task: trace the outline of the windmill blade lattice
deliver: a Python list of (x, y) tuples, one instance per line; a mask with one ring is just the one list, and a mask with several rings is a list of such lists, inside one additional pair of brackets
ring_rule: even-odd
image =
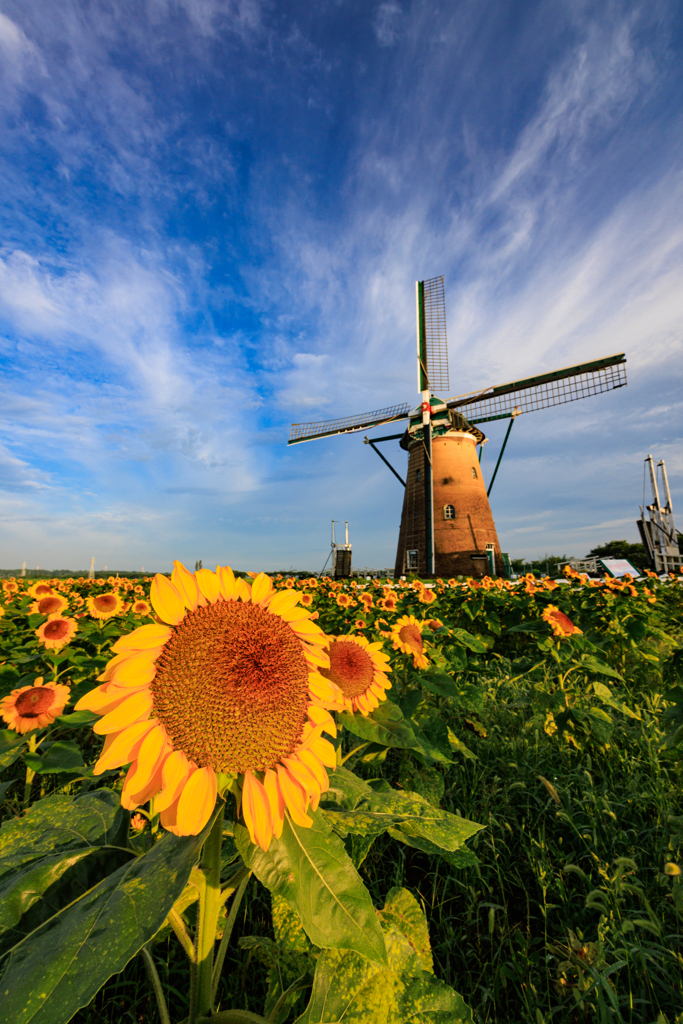
[(458, 409), (472, 424), (510, 417), (515, 410), (524, 413), (574, 401), (621, 387), (627, 384), (624, 353), (591, 362), (460, 396), (446, 402), (448, 408)]
[(424, 384), (432, 392), (446, 392), (450, 389), (449, 378), (444, 285), (443, 275), (418, 283), (418, 355), (426, 380), (422, 379), (418, 390), (424, 390)]
[(299, 424), (292, 424), (288, 444), (292, 444), (329, 436), (367, 429), (387, 423), (407, 418), (411, 407), (407, 402), (363, 414), (330, 420)]

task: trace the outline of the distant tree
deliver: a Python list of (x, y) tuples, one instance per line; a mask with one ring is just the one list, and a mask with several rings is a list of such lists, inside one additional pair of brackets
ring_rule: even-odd
[(596, 557), (601, 558), (606, 557), (626, 559), (636, 568), (642, 570), (649, 567), (649, 559), (642, 543), (631, 543), (625, 540), (615, 540), (595, 547), (588, 553), (587, 558)]
[(521, 559), (511, 559), (511, 566), (516, 573), (532, 572), (537, 575), (540, 574), (547, 574), (552, 577), (557, 576), (561, 574), (561, 567), (558, 573), (557, 565), (563, 566), (572, 560), (575, 556), (547, 554), (540, 559), (529, 561)]

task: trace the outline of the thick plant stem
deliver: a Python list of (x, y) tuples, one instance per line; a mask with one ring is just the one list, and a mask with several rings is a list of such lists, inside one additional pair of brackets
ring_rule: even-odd
[(243, 877), (236, 892), (228, 915), (213, 969), (212, 982), (211, 1003), (213, 1007), (221, 975), (224, 961), (231, 935), (236, 919), (240, 904), (249, 881), (251, 873), (245, 866)]
[[(32, 784), (35, 774), (35, 772), (29, 768), (26, 768), (26, 773), (24, 797), (24, 804), (23, 802), (24, 811), (29, 806)], [(29, 737), (29, 752), (34, 753), (37, 746), (35, 733), (31, 733)]]
[(199, 894), (199, 911), (198, 924), (195, 939), (195, 959), (189, 1020), (189, 1024), (195, 1024), (197, 1018), (208, 1015), (211, 1011), (212, 997), (213, 955), (218, 917), (222, 906), (220, 884), (223, 812), (221, 807), (203, 848), (201, 869), (204, 877), (204, 882)]
[(186, 929), (181, 915), (174, 908), (169, 912), (167, 920), (176, 935), (191, 963), (194, 963), (195, 957), (195, 951), (194, 946)]
[(141, 952), (148, 979), (155, 995), (161, 1024), (171, 1024), (169, 1013), (163, 990), (159, 976), (150, 951), (146, 946), (142, 946)]

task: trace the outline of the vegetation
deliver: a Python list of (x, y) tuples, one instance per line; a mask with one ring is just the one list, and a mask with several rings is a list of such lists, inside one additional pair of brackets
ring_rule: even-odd
[[(465, 1019), (500, 1024), (597, 1021), (636, 1024), (683, 1024), (683, 921), (681, 768), (683, 753), (683, 589), (678, 579), (599, 580), (571, 573), (566, 582), (541, 581), (529, 575), (512, 584), (499, 580), (408, 581), (394, 587), (377, 581), (299, 581), (296, 588), (326, 634), (381, 640), (391, 659), (392, 689), (371, 715), (339, 711), (338, 768), (316, 814), (359, 874), (379, 913), (377, 926), (366, 920), (366, 936), (384, 935), (391, 951), (402, 999), (390, 995), (371, 951), (346, 953), (324, 930), (311, 942), (312, 924), (264, 871), (257, 848), (245, 841), (230, 794), (225, 807), (222, 878), (233, 884), (215, 934), (227, 954), (218, 974), (217, 1024), (250, 1021), (377, 1021), (446, 1024)], [(68, 708), (53, 722), (31, 733), (0, 732), (1, 888), (0, 947), (13, 1009), (0, 1009), (0, 1022), (73, 1020), (81, 1024), (160, 1021), (156, 984), (174, 1022), (187, 1017), (191, 969), (163, 900), (167, 899), (189, 933), (200, 926), (188, 879), (205, 837), (172, 838), (187, 868), (175, 867), (177, 895), (154, 858), (169, 848), (151, 813), (136, 820), (118, 806), (125, 769), (91, 775), (103, 741), (90, 729), (94, 716)], [(66, 645), (48, 649), (38, 635), (45, 623), (21, 580), (5, 583), (0, 633), (0, 697), (42, 678), (70, 686), (70, 705), (96, 684), (116, 639), (152, 617), (135, 615), (135, 600), (148, 601), (150, 580), (117, 580), (52, 581), (52, 589), (69, 603), (59, 614), (77, 620), (78, 630)], [(91, 970), (91, 992), (65, 1017), (58, 996), (35, 1003), (56, 976), (51, 947), (69, 949), (64, 925), (118, 870), (132, 862), (138, 875), (133, 899), (138, 922), (163, 910), (163, 918), (137, 948), (130, 944), (113, 959), (107, 942), (81, 936), (76, 972), (64, 974), (72, 988)], [(111, 824), (106, 846), (69, 847), (70, 866), (39, 892), (39, 853), (55, 862), (65, 840), (57, 838), (59, 801), (89, 800)], [(93, 594), (115, 593), (121, 601), (110, 618), (93, 618), (86, 601)], [(29, 851), (10, 858), (17, 831), (42, 814)], [(406, 994), (422, 984), (433, 1002), (419, 1010)], [(418, 622), (419, 643), (398, 625), (411, 616)], [(295, 580), (275, 577), (276, 588), (290, 589)], [(236, 843), (251, 874), (242, 875)], [(63, 921), (59, 944), (53, 939), (56, 920)]]

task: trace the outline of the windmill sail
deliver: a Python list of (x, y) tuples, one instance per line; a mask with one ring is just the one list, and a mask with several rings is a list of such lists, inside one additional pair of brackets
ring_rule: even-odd
[(525, 413), (573, 401), (612, 390), (626, 385), (625, 355), (622, 353), (591, 362), (577, 365), (534, 377), (470, 393), (450, 399), (446, 403), (448, 407), (460, 410), (470, 423), (479, 423), (510, 417), (515, 410)]
[(443, 276), (416, 283), (417, 303), (418, 382), (418, 391), (447, 392), (450, 388), (449, 377), (444, 285)]
[(387, 423), (407, 418), (411, 407), (407, 402), (401, 404), (362, 414), (324, 421), (296, 424), (292, 424), (288, 444), (292, 444), (334, 435), (348, 433), (371, 428)]

